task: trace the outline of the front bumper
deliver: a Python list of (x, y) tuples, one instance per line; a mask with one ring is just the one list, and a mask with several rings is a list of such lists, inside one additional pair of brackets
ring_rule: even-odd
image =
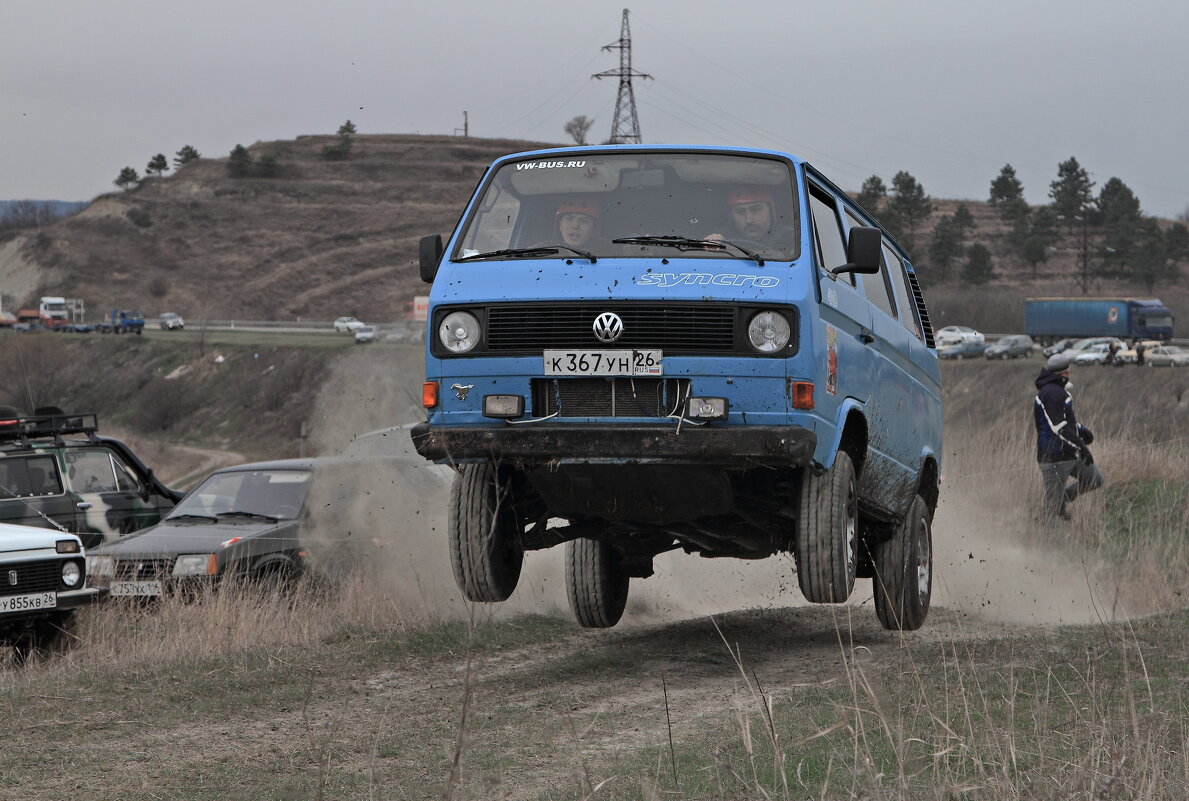
[(579, 425), (530, 425), (495, 427), (442, 427), (423, 422), (412, 427), (411, 438), (418, 453), (426, 459), (453, 464), (487, 461), (505, 461), (524, 467), (553, 464), (596, 463), (649, 463), (715, 465), (729, 467), (776, 466), (800, 467), (809, 463), (816, 447), (816, 433), (801, 426), (703, 426), (670, 424), (663, 426), (641, 425), (609, 426)]

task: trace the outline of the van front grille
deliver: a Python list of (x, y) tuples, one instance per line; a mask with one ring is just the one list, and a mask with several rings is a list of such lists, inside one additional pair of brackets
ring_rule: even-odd
[[(666, 354), (729, 353), (735, 349), (737, 307), (712, 304), (685, 305), (617, 304), (523, 304), (489, 307), (487, 317), (486, 348), (489, 352), (539, 352), (546, 349), (585, 349), (613, 347), (619, 349), (662, 349)], [(611, 345), (597, 340), (592, 326), (599, 315), (610, 311), (618, 315), (623, 322), (623, 334)]]

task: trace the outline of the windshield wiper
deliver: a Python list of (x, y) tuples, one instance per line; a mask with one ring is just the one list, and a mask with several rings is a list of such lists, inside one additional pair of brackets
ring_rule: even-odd
[(218, 513), (218, 518), (231, 517), (243, 517), (266, 520), (270, 522), (277, 522), (281, 518), (265, 514), (246, 511), (233, 510), (231, 511)]
[(757, 262), (758, 266), (763, 266), (765, 262), (763, 257), (729, 240), (707, 239), (699, 239), (677, 236), (642, 235), (612, 239), (613, 244), (645, 245), (656, 245), (673, 247), (679, 250), (724, 250), (729, 246), (738, 251), (748, 258)]
[(528, 248), (504, 249), (481, 253), (466, 255), (455, 260), (458, 261), (466, 261), (490, 258), (509, 257), (513, 258), (557, 255), (563, 248), (586, 259), (595, 264), (597, 260), (593, 253), (575, 249), (562, 245), (550, 245)]
[(182, 514), (166, 518), (169, 522), (186, 521), (198, 521), (217, 522), (217, 518), (211, 515), (193, 514)]

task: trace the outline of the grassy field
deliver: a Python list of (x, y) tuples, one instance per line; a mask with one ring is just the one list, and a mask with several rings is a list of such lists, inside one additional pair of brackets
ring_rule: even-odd
[[(1189, 796), (1189, 627), (1186, 520), (1189, 371), (1089, 368), (1073, 373), (1079, 415), (1097, 434), (1094, 450), (1108, 486), (1074, 504), (1075, 520), (1056, 529), (1037, 520), (1041, 483), (1034, 459), (1031, 405), (1038, 359), (1025, 362), (945, 364), (946, 440), (939, 541), (960, 535), (985, 543), (990, 582), (1011, 583), (1005, 552), (1058, 551), (1074, 570), (1050, 574), (1047, 560), (1026, 562), (1054, 587), (1096, 580), (1084, 626), (1002, 623), (995, 613), (935, 606), (923, 631), (901, 637), (879, 629), (869, 607), (801, 607), (794, 591), (781, 602), (694, 617), (664, 616), (605, 631), (580, 631), (558, 607), (539, 603), (540, 615), (496, 615), (489, 609), (435, 604), (453, 583), (441, 552), (433, 562), (399, 549), (424, 541), (437, 549), (441, 510), (418, 509), (416, 499), (390, 498), (380, 517), (392, 521), (396, 559), (355, 575), (331, 594), (309, 586), (288, 597), (261, 596), (243, 588), (149, 608), (111, 604), (86, 611), (64, 652), (0, 671), (0, 707), (12, 735), (0, 741), (0, 786), (14, 798), (45, 801), (88, 796), (109, 799), (641, 799), (1142, 799), (1180, 801)], [(373, 428), (404, 383), (418, 382), (415, 348), (295, 349), (229, 348), (226, 373), (193, 356), (193, 343), (144, 341), (106, 355), (131, 382), (191, 366), (192, 389), (214, 404), (217, 387), (232, 388), (247, 423), (272, 403), (255, 385), (280, 372), (305, 399), (311, 419), (333, 418), (355, 432)], [(201, 426), (243, 442), (231, 402)], [(323, 403), (352, 381), (359, 392), (339, 407)], [(51, 363), (54, 353), (24, 351), (25, 358)], [(398, 533), (419, 517), (418, 539)]]

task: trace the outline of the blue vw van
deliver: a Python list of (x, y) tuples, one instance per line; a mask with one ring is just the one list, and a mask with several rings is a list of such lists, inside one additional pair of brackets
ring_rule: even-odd
[(811, 603), (843, 603), (859, 578), (872, 578), (877, 618), (890, 629), (917, 629), (927, 616), (932, 584), (931, 521), (938, 502), (942, 427), (938, 359), (924, 300), (906, 253), (865, 211), (812, 166), (790, 154), (749, 149), (646, 145), (547, 149), (504, 156), (487, 169), (451, 238), (424, 237), (420, 244), (421, 276), (431, 287), (423, 400), (428, 418), (411, 430), (416, 449), (424, 458), (456, 467), (447, 532), (455, 579), (468, 600), (494, 603), (508, 598), (518, 582), (524, 551), (566, 545), (566, 582), (571, 609), (583, 627), (612, 627), (624, 612), (630, 580), (652, 576), (654, 556), (675, 549), (707, 557), (764, 558), (784, 551), (794, 554), (800, 590)]

